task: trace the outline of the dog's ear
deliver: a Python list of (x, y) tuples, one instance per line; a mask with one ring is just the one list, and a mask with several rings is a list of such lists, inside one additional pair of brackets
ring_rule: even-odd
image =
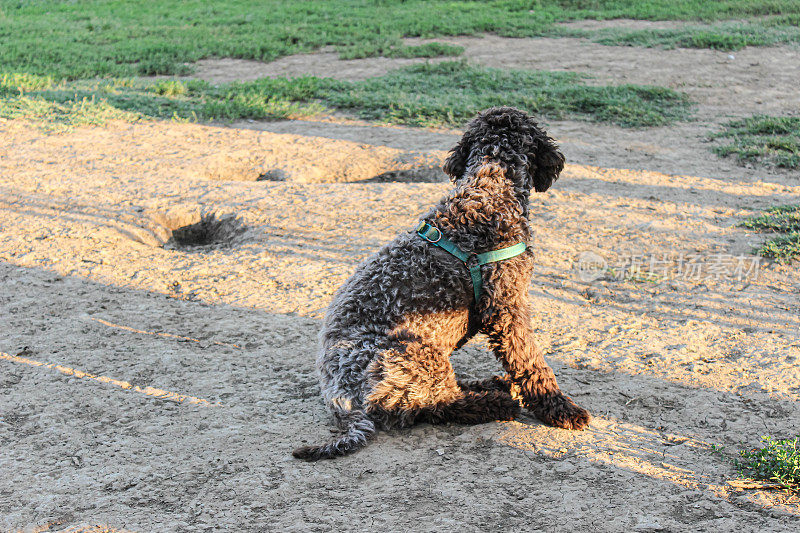
[(443, 165), (443, 171), (450, 177), (453, 182), (462, 177), (466, 169), (466, 165), (470, 150), (471, 141), (466, 133), (462, 138), (450, 151)]
[(545, 135), (537, 139), (537, 147), (534, 154), (533, 163), (534, 168), (531, 169), (531, 175), (533, 183), (533, 188), (538, 192), (545, 192), (559, 176), (564, 167), (565, 159), (564, 155), (559, 151), (556, 143), (548, 136)]

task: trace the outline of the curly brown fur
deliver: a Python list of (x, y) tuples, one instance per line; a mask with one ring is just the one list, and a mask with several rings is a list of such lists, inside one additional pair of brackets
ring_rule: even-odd
[[(517, 417), (521, 404), (546, 423), (566, 429), (583, 429), (591, 416), (560, 391), (553, 373), (532, 340), (528, 295), (534, 259), (530, 250), (517, 257), (481, 266), (483, 282), (481, 298), (475, 303), (468, 269), (460, 260), (409, 231), (400, 235), (364, 263), (338, 291), (326, 315), (320, 336), (321, 348), (317, 361), (323, 398), (338, 422), (342, 435), (321, 446), (304, 447), (293, 452), (297, 458), (313, 460), (344, 455), (363, 447), (376, 428), (404, 427), (417, 422), (474, 424)], [(474, 118), (443, 166), (456, 185), (423, 219), (467, 253), (483, 253), (531, 239), (528, 217), (530, 190), (545, 192), (563, 170), (564, 158), (553, 141), (526, 113), (509, 107), (487, 109)], [(484, 332), (508, 375), (470, 383), (457, 382), (449, 358), (450, 354), (478, 332)]]

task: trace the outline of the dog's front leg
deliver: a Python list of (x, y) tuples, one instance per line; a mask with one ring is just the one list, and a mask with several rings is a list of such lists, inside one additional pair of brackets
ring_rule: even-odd
[(513, 388), (518, 387), (525, 407), (532, 411), (535, 416), (546, 424), (567, 429), (583, 429), (588, 423), (591, 417), (587, 411), (576, 404), (560, 391), (554, 374), (534, 342), (526, 298), (521, 298), (516, 302), (492, 302), (484, 314), (483, 321), (483, 331), (488, 335), (491, 347), (509, 375)]

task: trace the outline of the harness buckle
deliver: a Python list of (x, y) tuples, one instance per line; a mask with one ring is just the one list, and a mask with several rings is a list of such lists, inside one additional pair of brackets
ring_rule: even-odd
[(440, 241), (442, 237), (442, 233), (438, 228), (432, 227), (431, 229), (436, 231), (437, 235), (436, 239), (435, 240), (431, 240), (427, 235), (427, 231), (426, 234), (426, 238), (429, 242), (434, 243), (434, 244), (439, 242)]
[[(418, 234), (427, 241), (433, 244), (438, 243), (442, 238), (442, 233), (439, 229), (424, 222), (422, 222), (418, 228), (417, 231)], [(434, 240), (431, 236), (431, 232), (436, 231), (436, 237)]]

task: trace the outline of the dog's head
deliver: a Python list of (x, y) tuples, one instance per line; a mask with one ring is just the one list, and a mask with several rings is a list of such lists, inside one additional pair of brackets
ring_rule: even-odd
[(558, 177), (564, 166), (565, 159), (552, 138), (526, 113), (513, 107), (493, 107), (478, 114), (468, 125), (467, 130), (461, 139), (451, 151), (443, 166), (443, 171), (455, 181), (463, 177), (468, 168), (483, 161), (490, 161), (502, 163), (511, 171), (507, 175), (516, 181), (515, 186), (527, 190), (546, 191)]

